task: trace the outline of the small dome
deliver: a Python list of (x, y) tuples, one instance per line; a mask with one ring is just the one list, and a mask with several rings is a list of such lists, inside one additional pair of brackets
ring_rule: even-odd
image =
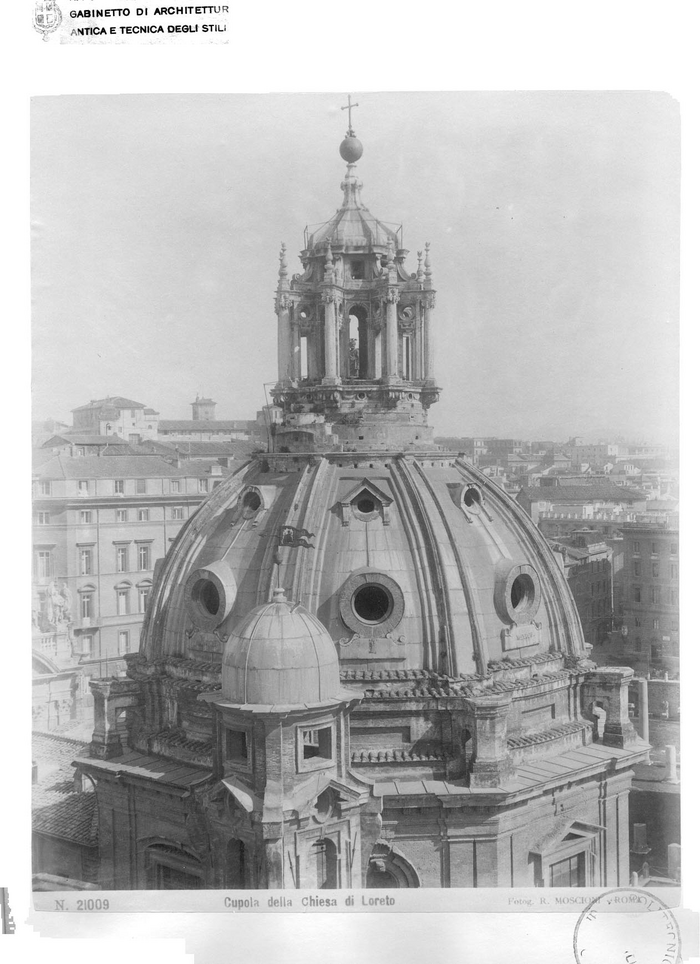
[(276, 589), (273, 594), (273, 601), (253, 609), (238, 624), (227, 641), (222, 663), (222, 687), (224, 699), (240, 704), (279, 705), (297, 705), (325, 703), (337, 700), (341, 694), (338, 657), (332, 638), (319, 620), (301, 606), (287, 602), (283, 589)]
[(363, 153), (363, 145), (356, 136), (350, 134), (340, 143), (339, 151), (342, 158), (348, 163), (354, 163), (360, 159)]

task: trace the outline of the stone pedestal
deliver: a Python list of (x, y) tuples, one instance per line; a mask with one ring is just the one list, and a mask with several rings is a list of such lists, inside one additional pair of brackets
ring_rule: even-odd
[(601, 706), (606, 715), (603, 737), (603, 744), (622, 748), (632, 745), (638, 741), (638, 735), (629, 718), (629, 685), (634, 675), (632, 669), (625, 667), (602, 667), (586, 674), (582, 687), (584, 710), (589, 719), (594, 719), (594, 709)]
[(99, 759), (110, 759), (123, 755), (121, 736), (118, 727), (118, 717), (121, 712), (139, 701), (139, 686), (134, 681), (126, 679), (91, 680), (90, 687), (94, 698), (95, 726), (90, 747), (90, 756)]
[(507, 737), (507, 720), (512, 698), (510, 694), (499, 694), (494, 696), (480, 697), (470, 702), (474, 716), (474, 724), (473, 740), (474, 752), (471, 770), (471, 787), (498, 787), (514, 773), (514, 766), (508, 754)]

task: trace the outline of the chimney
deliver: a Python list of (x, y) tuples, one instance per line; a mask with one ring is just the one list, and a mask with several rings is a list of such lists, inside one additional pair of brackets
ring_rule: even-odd
[(667, 847), (667, 869), (668, 875), (672, 880), (680, 882), (681, 878), (681, 844), (673, 843)]
[(677, 763), (677, 753), (675, 745), (665, 745), (666, 764), (666, 768), (664, 776), (664, 782), (672, 784), (678, 784), (680, 781), (678, 776)]
[(647, 828), (645, 823), (635, 823), (633, 826), (633, 844), (631, 849), (631, 853), (638, 854), (646, 854), (650, 852), (650, 848), (647, 843)]

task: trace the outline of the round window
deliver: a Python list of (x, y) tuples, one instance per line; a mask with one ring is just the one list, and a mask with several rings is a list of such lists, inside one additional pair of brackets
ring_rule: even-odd
[(501, 615), (505, 620), (515, 624), (525, 624), (533, 620), (539, 608), (541, 600), (541, 589), (539, 577), (535, 569), (527, 563), (516, 565), (506, 563), (502, 568), (496, 584), (496, 590), (495, 601)]
[(362, 514), (370, 514), (376, 511), (377, 507), (375, 501), (371, 498), (366, 496), (359, 499), (357, 503), (357, 510)]
[(384, 636), (397, 627), (403, 618), (405, 605), (402, 590), (396, 581), (384, 573), (374, 571), (360, 570), (348, 578), (339, 593), (340, 615), (346, 626), (362, 637)]
[(521, 612), (529, 609), (534, 601), (535, 597), (535, 586), (531, 576), (525, 573), (520, 573), (512, 583), (510, 595), (512, 608), (517, 612)]
[(374, 624), (382, 622), (390, 615), (393, 607), (393, 598), (386, 588), (378, 584), (368, 584), (357, 590), (353, 597), (352, 604), (355, 615), (365, 622)]
[(213, 581), (206, 579), (201, 579), (194, 583), (191, 593), (193, 602), (200, 607), (207, 616), (214, 616), (218, 613), (221, 602), (219, 592)]
[(237, 595), (237, 587), (235, 578), (228, 564), (221, 559), (210, 563), (191, 572), (185, 585), (184, 600), (191, 619), (195, 627), (210, 632), (225, 619), (230, 613)]

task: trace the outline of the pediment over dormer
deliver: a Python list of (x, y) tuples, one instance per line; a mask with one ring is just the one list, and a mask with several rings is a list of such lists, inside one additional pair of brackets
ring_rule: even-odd
[(343, 526), (347, 526), (352, 515), (364, 522), (369, 522), (376, 518), (380, 518), (385, 526), (390, 524), (390, 508), (395, 500), (380, 487), (366, 478), (362, 480), (356, 483), (343, 494), (336, 504), (340, 512)]

